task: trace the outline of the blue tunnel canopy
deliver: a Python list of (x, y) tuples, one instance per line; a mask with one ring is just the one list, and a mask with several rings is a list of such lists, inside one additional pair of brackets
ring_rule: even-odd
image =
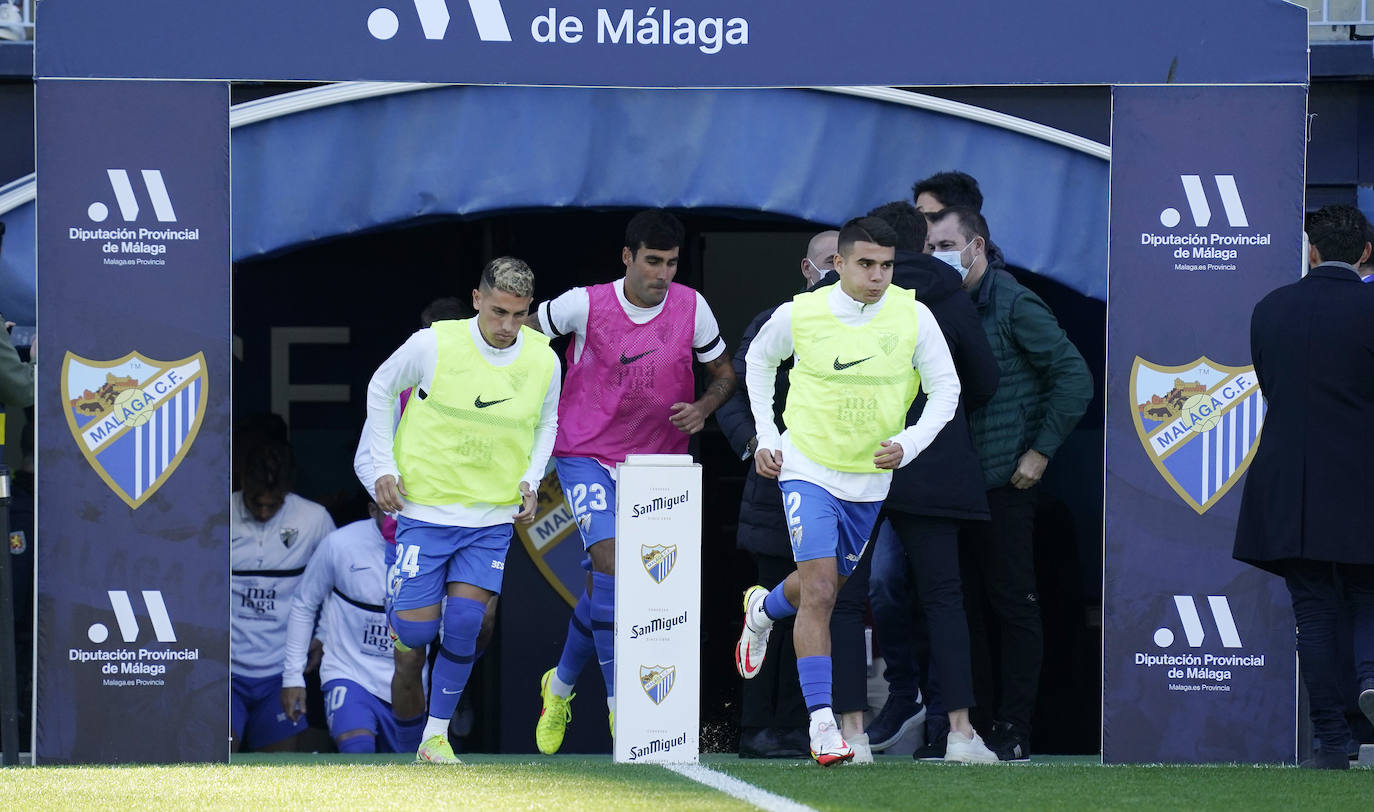
[(1108, 163), (1099, 157), (987, 124), (915, 108), (813, 90), (635, 90), (453, 86), (367, 99), (267, 120), (235, 131), (233, 143), (234, 259), (242, 260), (314, 241), (433, 216), (469, 216), (512, 209), (651, 206), (750, 210), (835, 226), (888, 200), (910, 200), (912, 182), (937, 171), (956, 168), (980, 178), (993, 239), (1012, 261), (1096, 298), (1106, 298)]
[[(1086, 295), (1105, 300), (1107, 256), (1108, 164), (1102, 157), (978, 121), (898, 104), (815, 90), (653, 90), (448, 86), (365, 98), (260, 120), (233, 130), (233, 259), (242, 261), (319, 241), (433, 217), (480, 216), (504, 211), (569, 207), (649, 207), (732, 209), (835, 225), (890, 200), (910, 200), (912, 182), (938, 171), (958, 168), (981, 180), (992, 237), (1012, 263), (1031, 269)], [(0, 214), (9, 229), (0, 258), (0, 313), (30, 324), (35, 302), (32, 201)]]

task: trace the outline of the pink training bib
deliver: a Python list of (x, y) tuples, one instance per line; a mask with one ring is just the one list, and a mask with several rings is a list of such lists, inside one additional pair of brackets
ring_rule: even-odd
[(689, 437), (670, 423), (671, 404), (694, 400), (693, 343), (697, 298), (694, 290), (675, 283), (671, 284), (661, 312), (645, 324), (635, 324), (620, 305), (612, 283), (588, 287), (589, 311), (584, 346), (579, 360), (573, 361), (574, 346), (569, 346), (566, 375), (559, 406), (558, 433), (553, 454), (562, 457), (591, 457), (608, 466), (623, 462), (627, 454), (686, 453)]

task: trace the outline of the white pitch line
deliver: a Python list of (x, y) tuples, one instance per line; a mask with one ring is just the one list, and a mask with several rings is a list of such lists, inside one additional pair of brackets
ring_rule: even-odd
[(767, 812), (817, 812), (814, 808), (770, 792), (741, 780), (701, 765), (664, 763), (660, 766), (723, 793), (741, 800)]

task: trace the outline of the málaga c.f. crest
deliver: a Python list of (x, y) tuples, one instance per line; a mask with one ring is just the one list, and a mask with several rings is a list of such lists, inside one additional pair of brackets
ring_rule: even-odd
[(662, 583), (672, 570), (676, 561), (677, 545), (668, 546), (658, 545), (653, 546), (641, 545), (641, 557), (644, 568), (657, 583)]
[(1215, 363), (1204, 356), (1188, 364), (1173, 366), (1153, 364), (1137, 355), (1129, 378), (1133, 420), (1140, 440), (1155, 467), (1177, 494), (1199, 514), (1206, 513), (1239, 479), (1253, 459), (1265, 413), (1265, 404), (1252, 366), (1232, 367)]
[(676, 666), (657, 666), (648, 667), (640, 665), (640, 686), (655, 704), (660, 704), (665, 699), (672, 689), (675, 680)]
[(208, 401), (206, 364), (203, 352), (177, 361), (156, 361), (135, 351), (111, 361), (92, 361), (67, 352), (61, 374), (61, 393), (69, 426), (80, 451), (100, 477), (129, 507), (137, 509), (169, 479), (189, 450), (202, 423)]

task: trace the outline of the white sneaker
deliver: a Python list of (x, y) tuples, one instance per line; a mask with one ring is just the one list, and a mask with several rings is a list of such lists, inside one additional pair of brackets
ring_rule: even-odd
[(971, 737), (956, 731), (951, 731), (948, 735), (944, 760), (948, 762), (973, 763), (990, 763), (994, 764), (999, 762), (997, 755), (987, 747), (979, 735), (975, 732)]
[(837, 726), (831, 722), (824, 722), (813, 726), (810, 737), (810, 748), (813, 759), (823, 767), (832, 766), (853, 759), (856, 753), (844, 740)]
[(771, 629), (771, 625), (758, 631), (751, 622), (755, 616), (761, 614), (759, 607), (769, 591), (756, 584), (745, 591), (743, 600), (745, 618), (742, 631), (737, 644), (735, 655), (737, 670), (742, 678), (751, 679), (757, 676), (764, 662)]
[(869, 764), (874, 763), (873, 753), (866, 733), (861, 733), (849, 738), (848, 743), (854, 752), (853, 763), (858, 764)]
[(5, 0), (0, 0), (0, 39), (16, 41), (22, 41), (26, 39), (26, 34), (22, 24), (23, 20), (20, 8), (16, 5)]

